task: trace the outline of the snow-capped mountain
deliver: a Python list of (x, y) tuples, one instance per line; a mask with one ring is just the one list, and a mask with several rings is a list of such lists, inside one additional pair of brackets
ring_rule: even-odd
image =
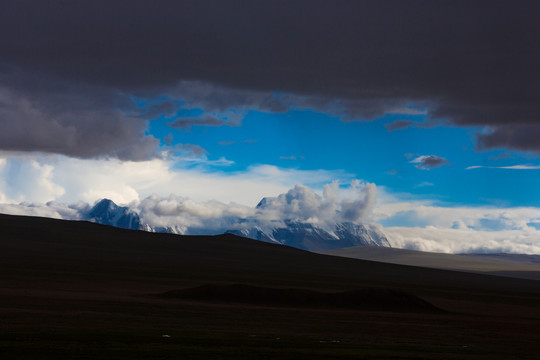
[(187, 233), (187, 228), (182, 225), (169, 226), (165, 227), (161, 226), (152, 226), (141, 221), (137, 212), (127, 207), (122, 207), (115, 204), (112, 200), (107, 199), (103, 199), (98, 202), (86, 213), (82, 214), (82, 218), (89, 221), (121, 228), (133, 230), (141, 230), (150, 232), (178, 234), (182, 235)]
[[(183, 226), (183, 225), (167, 226), (152, 226), (148, 224), (141, 224), (140, 228), (138, 229), (149, 232), (163, 233), (167, 233), (179, 235), (187, 235), (188, 231), (187, 227)], [(195, 235), (196, 234), (188, 233), (191, 235)]]
[[(298, 221), (287, 220), (273, 224), (262, 223), (250, 218), (248, 227), (246, 222), (238, 221), (239, 228), (221, 231), (257, 240), (281, 244), (312, 251), (320, 251), (355, 246), (378, 246), (391, 247), (390, 243), (379, 225), (369, 224), (356, 224), (348, 222), (338, 223), (332, 227), (323, 229), (312, 224)], [(143, 222), (137, 212), (127, 207), (121, 207), (108, 199), (103, 199), (95, 204), (88, 212), (82, 215), (83, 219), (106, 225), (135, 230), (142, 230), (152, 232), (193, 235), (210, 235), (216, 232), (200, 228), (189, 228), (182, 224), (177, 224), (173, 226), (153, 226)]]
[(344, 223), (336, 224), (334, 230), (330, 231), (317, 227), (312, 224), (292, 221), (285, 221), (282, 225), (271, 228), (256, 227), (228, 231), (226, 232), (254, 239), (268, 242), (272, 242), (312, 251), (328, 250), (332, 249), (355, 246), (381, 246), (390, 247), (391, 245), (379, 225)]
[(121, 207), (115, 204), (112, 200), (106, 199), (102, 199), (91, 208), (88, 213), (83, 215), (83, 219), (105, 225), (109, 225), (120, 228), (138, 230), (142, 227), (139, 215), (134, 211), (126, 207)]

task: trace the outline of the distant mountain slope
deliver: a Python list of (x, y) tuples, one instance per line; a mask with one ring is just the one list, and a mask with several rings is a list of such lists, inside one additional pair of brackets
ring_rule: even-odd
[(374, 225), (370, 225), (347, 223), (336, 224), (333, 233), (310, 224), (292, 221), (285, 221), (282, 225), (270, 228), (254, 227), (246, 229), (226, 231), (229, 233), (258, 240), (277, 243), (311, 251), (319, 251), (354, 246), (383, 246), (390, 247), (388, 240), (380, 228)]
[(494, 274), (515, 277), (540, 280), (540, 255), (508, 254), (466, 254), (458, 255), (415, 251), (402, 249), (354, 247), (349, 248), (336, 249), (325, 251), (321, 251), (321, 253), (351, 258), (406, 265), (443, 269)]

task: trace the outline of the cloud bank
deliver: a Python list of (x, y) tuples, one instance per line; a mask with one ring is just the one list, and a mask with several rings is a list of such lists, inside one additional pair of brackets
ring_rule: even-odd
[(0, 198), (5, 202), (17, 203), (24, 202), (44, 202), (54, 201), (66, 203), (81, 201), (92, 203), (102, 198), (108, 198), (120, 204), (127, 204), (140, 201), (153, 194), (164, 196), (179, 193), (197, 201), (217, 200), (223, 202), (234, 202), (254, 206), (260, 201), (262, 193), (273, 197), (285, 192), (299, 182), (316, 189), (321, 189), (324, 184), (337, 180), (349, 183), (354, 177), (342, 171), (286, 169), (271, 165), (259, 164), (237, 171), (223, 171), (222, 167), (231, 163), (228, 159), (209, 160), (202, 156), (192, 156), (197, 149), (188, 147), (183, 150), (191, 153), (184, 157), (162, 157), (144, 161), (122, 161), (114, 158), (104, 159), (79, 159), (70, 157), (51, 155), (25, 155), (9, 153), (0, 154)]
[(497, 253), (502, 252), (536, 254), (540, 254), (540, 209), (536, 207), (522, 207), (504, 208), (482, 207), (450, 206), (436, 205), (426, 201), (403, 201), (381, 191), (380, 204), (374, 210), (373, 219), (383, 225), (387, 236), (393, 247), (425, 251), (451, 253)]
[[(335, 182), (325, 185), (320, 191), (298, 184), (275, 195), (263, 198), (257, 206), (230, 201), (195, 199), (185, 196), (152, 194), (139, 201), (133, 201), (128, 205), (140, 215), (142, 222), (156, 228), (169, 228), (179, 233), (206, 234), (215, 234), (230, 230), (257, 227), (263, 229), (284, 226), (285, 220), (302, 221), (332, 232), (334, 224), (339, 222), (378, 223), (384, 225), (384, 231), (393, 247), (445, 253), (496, 253), (500, 252), (540, 254), (540, 210), (536, 208), (510, 208), (498, 209), (486, 207), (447, 207), (418, 202), (406, 202), (393, 199), (381, 189), (377, 189), (374, 184), (353, 181), (349, 186), (344, 187)], [(86, 201), (69, 204), (56, 201), (51, 201), (44, 203), (0, 203), (0, 213), (40, 216), (77, 220), (84, 219), (92, 205)], [(376, 202), (377, 191), (380, 195)]]
[[(159, 6), (140, 0), (131, 1), (113, 0), (107, 2), (106, 12), (100, 2), (85, 0), (73, 2), (56, 1), (6, 0), (0, 6), (0, 56), (2, 87), (0, 91), (0, 119), (3, 150), (54, 152), (78, 157), (109, 156), (135, 160), (153, 156), (154, 139), (143, 134), (144, 121), (121, 111), (131, 97), (160, 98), (165, 94), (176, 100), (199, 99), (197, 104), (209, 115), (218, 111), (216, 124), (228, 117), (240, 119), (245, 107), (279, 112), (291, 107), (321, 109), (342, 116), (344, 120), (372, 119), (385, 113), (412, 106), (425, 109), (432, 122), (490, 128), (477, 136), (479, 149), (503, 147), (540, 153), (540, 143), (536, 140), (540, 132), (540, 69), (540, 23), (537, 18), (540, 6), (537, 1), (382, 1), (311, 0), (246, 2), (241, 0), (161, 1)], [(173, 102), (142, 116), (174, 114)], [(95, 146), (86, 139), (88, 130), (102, 143)], [(218, 91), (208, 92), (208, 87), (217, 87)], [(15, 120), (24, 126), (13, 126)]]
[(427, 228), (420, 228), (386, 227), (385, 231), (393, 247), (423, 251), (447, 253), (509, 253), (532, 254), (540, 254), (540, 232), (536, 230), (522, 231), (524, 230), (510, 230), (497, 232), (453, 229), (429, 227)]
[[(325, 185), (321, 195), (309, 187), (299, 184), (276, 197), (264, 197), (256, 207), (231, 202), (227, 203), (215, 200), (196, 201), (187, 197), (175, 195), (162, 196), (154, 194), (137, 203), (132, 203), (130, 207), (138, 213), (143, 223), (155, 228), (174, 228), (177, 232), (202, 233), (211, 234), (222, 233), (228, 230), (266, 226), (273, 227), (283, 225), (285, 221), (291, 220), (296, 222), (309, 223), (324, 228), (332, 229), (336, 223), (346, 222), (363, 223), (369, 221), (375, 203), (376, 189), (375, 184), (365, 184), (355, 181), (343, 191), (349, 196), (356, 195), (351, 199), (342, 199), (341, 189), (336, 182)], [(38, 203), (0, 204), (0, 212), (13, 214), (41, 216), (74, 220), (84, 219), (92, 205), (87, 203), (65, 204), (51, 201), (44, 204)]]

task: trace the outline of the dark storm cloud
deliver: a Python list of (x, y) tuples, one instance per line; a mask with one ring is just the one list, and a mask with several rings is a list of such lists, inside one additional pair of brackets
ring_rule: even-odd
[(417, 164), (416, 167), (420, 169), (427, 170), (447, 165), (451, 165), (450, 164), (446, 159), (439, 156), (433, 155), (424, 155), (416, 158), (410, 161), (412, 163)]
[(114, 90), (95, 85), (85, 85), (71, 81), (58, 81), (45, 76), (28, 73), (0, 71), (0, 150), (45, 152), (56, 153), (85, 158), (105, 156), (128, 160), (145, 160), (157, 156), (155, 151), (158, 141), (154, 138), (143, 134), (147, 123), (137, 115), (135, 106)]
[[(536, 1), (329, 1), (313, 0), (239, 1), (106, 1), (5, 1), (0, 4), (0, 62), (25, 70), (32, 69), (55, 77), (135, 94), (152, 96), (172, 91), (180, 80), (220, 86), (224, 89), (234, 89), (230, 96), (204, 98), (210, 107), (228, 109), (232, 106), (250, 106), (269, 111), (282, 111), (300, 104), (328, 110), (349, 120), (368, 119), (405, 104), (419, 104), (427, 108), (431, 121), (447, 121), (463, 126), (490, 126), (493, 132), (478, 138), (481, 148), (503, 147), (540, 152), (540, 142), (529, 141), (529, 133), (538, 134), (540, 127), (540, 23), (538, 19), (540, 3)], [(267, 95), (273, 92), (286, 94), (284, 99)], [(190, 88), (182, 93), (188, 97), (195, 90)]]
[(522, 125), (494, 126), (491, 132), (484, 134), (479, 134), (478, 137), (480, 148), (506, 148), (510, 147), (517, 150), (521, 150), (525, 151), (533, 149), (540, 153), (540, 127), (536, 124), (526, 124)]

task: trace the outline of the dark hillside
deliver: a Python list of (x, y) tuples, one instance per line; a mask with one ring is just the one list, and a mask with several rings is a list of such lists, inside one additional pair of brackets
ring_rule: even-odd
[[(309, 359), (364, 358), (438, 359), (507, 358), (512, 355), (527, 359), (540, 352), (540, 286), (538, 281), (524, 280), (404, 266), (315, 254), (292, 248), (228, 235), (212, 236), (182, 236), (125, 230), (91, 223), (16, 216), (0, 215), (0, 355), (4, 358), (164, 358), (203, 359), (302, 358)], [(424, 311), (433, 306), (443, 311)]]

